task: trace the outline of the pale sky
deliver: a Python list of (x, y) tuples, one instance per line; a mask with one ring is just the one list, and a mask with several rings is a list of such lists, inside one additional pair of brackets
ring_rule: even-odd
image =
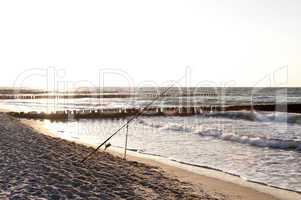
[[(216, 86), (220, 84), (231, 82), (234, 86), (256, 86), (258, 81), (263, 86), (301, 86), (301, 11), (301, 1), (297, 0), (215, 0), (202, 1), (192, 0), (154, 0), (150, 1), (140, 0), (110, 0), (104, 1), (53, 0), (49, 1), (37, 0), (18, 1), (14, 0), (0, 1), (0, 86), (13, 86), (18, 76), (23, 77), (24, 81), (18, 81), (24, 85), (41, 87), (45, 82), (43, 78), (36, 77), (24, 78), (25, 70), (29, 75), (35, 69), (41, 70), (53, 67), (58, 70), (64, 70), (65, 74), (60, 72), (62, 81), (90, 81), (94, 84), (98, 84), (99, 70), (103, 69), (120, 70), (127, 73), (134, 85), (140, 85), (142, 81), (153, 81), (159, 85), (164, 81), (177, 79), (184, 75), (186, 66), (190, 66), (192, 85), (206, 80)], [(111, 85), (123, 85), (125, 81), (121, 77), (107, 78)], [(278, 70), (284, 66), (288, 66), (286, 70)]]

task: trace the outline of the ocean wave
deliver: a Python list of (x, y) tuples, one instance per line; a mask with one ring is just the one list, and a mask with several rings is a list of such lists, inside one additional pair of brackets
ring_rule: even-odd
[(211, 129), (213, 130), (208, 130), (196, 132), (196, 134), (198, 134), (201, 136), (212, 137), (218, 139), (220, 139), (226, 141), (235, 142), (243, 144), (247, 144), (253, 146), (265, 148), (269, 148), (287, 150), (292, 150), (296, 151), (301, 152), (301, 141), (290, 140), (272, 139), (274, 138), (259, 137), (241, 136), (234, 134), (223, 134), (222, 130), (215, 129)]
[(237, 119), (253, 121), (264, 122), (278, 122), (293, 123), (297, 123), (301, 124), (301, 114), (288, 113), (282, 112), (265, 112), (245, 111), (228, 111), (226, 112), (212, 112), (205, 115), (205, 116), (210, 117), (220, 117), (224, 118)]
[[(140, 119), (138, 122), (143, 125), (161, 130), (169, 130), (182, 133), (188, 133), (197, 134), (204, 137), (212, 137), (210, 138), (231, 142), (249, 145), (263, 148), (267, 148), (287, 150), (291, 150), (301, 152), (301, 140), (288, 138), (288, 139), (275, 138), (266, 136), (263, 136), (259, 133), (255, 135), (240, 135), (233, 133), (229, 132), (225, 133), (223, 129), (213, 128), (207, 127), (205, 130), (203, 125), (193, 126), (190, 127), (179, 123), (171, 122), (167, 123), (161, 122), (157, 122)], [(287, 116), (281, 113), (267, 113), (245, 112), (226, 112), (222, 113), (213, 113), (209, 116), (227, 116), (236, 118), (241, 119), (246, 119), (261, 122), (274, 122), (277, 118), (277, 122), (284, 122), (288, 119), (292, 120), (295, 119), (299, 119), (301, 115), (291, 115)]]
[(148, 122), (144, 120), (139, 120), (138, 123), (152, 128), (157, 128), (161, 130), (170, 130), (178, 132), (192, 132), (192, 129), (182, 125), (183, 124), (169, 123), (154, 123)]
[(154, 128), (163, 128), (164, 126), (165, 125), (153, 123), (150, 123), (144, 120), (140, 119), (136, 121), (139, 122), (137, 123), (144, 125)]
[(193, 130), (189, 128), (178, 124), (169, 124), (171, 125), (167, 125), (161, 128), (162, 129), (175, 131), (180, 132), (190, 132)]

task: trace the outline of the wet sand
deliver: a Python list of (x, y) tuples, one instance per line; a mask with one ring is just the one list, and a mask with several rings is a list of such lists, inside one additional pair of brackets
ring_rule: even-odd
[[(247, 200), (260, 200), (258, 199), (271, 200), (277, 199), (284, 200), (297, 200), (301, 199), (301, 195), (299, 193), (271, 187), (256, 183), (247, 181), (239, 177), (224, 173), (216, 170), (193, 166), (191, 166), (166, 159), (158, 156), (146, 155), (140, 153), (132, 152), (128, 152), (127, 159), (134, 161), (141, 162), (145, 164), (154, 166), (159, 167), (169, 174), (173, 177), (175, 177), (181, 181), (187, 182), (191, 184), (196, 188), (200, 188), (206, 193), (216, 197), (224, 197), (227, 199), (240, 200), (238, 199)], [(123, 155), (123, 150), (117, 149), (116, 148), (110, 151), (114, 155), (119, 155), (121, 158)]]

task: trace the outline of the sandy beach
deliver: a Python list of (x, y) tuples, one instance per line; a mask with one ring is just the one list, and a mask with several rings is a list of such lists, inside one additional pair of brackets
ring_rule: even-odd
[(0, 125), (1, 141), (0, 150), (1, 154), (0, 199), (211, 199), (263, 199), (267, 200), (280, 199), (298, 199), (298, 194), (275, 189), (258, 186), (258, 188), (236, 182), (235, 177), (232, 182), (226, 175), (212, 172), (217, 177), (210, 177), (210, 173), (203, 175), (189, 171), (178, 166), (164, 163), (159, 160), (143, 157), (130, 153), (127, 161), (123, 160), (119, 151), (99, 152), (83, 164), (79, 163), (83, 157), (93, 150), (91, 147), (56, 138), (45, 130), (40, 129), (32, 123), (25, 123), (4, 114), (0, 114)]
[(92, 159), (87, 160), (84, 164), (79, 163), (83, 157), (93, 150), (85, 146), (40, 134), (20, 123), (16, 120), (1, 113), (0, 118), (0, 130), (1, 136), (0, 145), (1, 159), (0, 163), (1, 167), (0, 182), (0, 199), (156, 199), (160, 197), (168, 199), (216, 199), (203, 192), (194, 190), (190, 185), (171, 178), (158, 168), (132, 161), (125, 161), (118, 157), (105, 152), (101, 152), (94, 155)]

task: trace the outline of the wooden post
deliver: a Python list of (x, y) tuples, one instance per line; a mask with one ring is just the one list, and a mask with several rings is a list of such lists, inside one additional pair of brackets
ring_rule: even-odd
[(125, 142), (124, 155), (124, 160), (126, 160), (127, 147), (128, 133), (128, 124), (126, 125), (126, 129)]

